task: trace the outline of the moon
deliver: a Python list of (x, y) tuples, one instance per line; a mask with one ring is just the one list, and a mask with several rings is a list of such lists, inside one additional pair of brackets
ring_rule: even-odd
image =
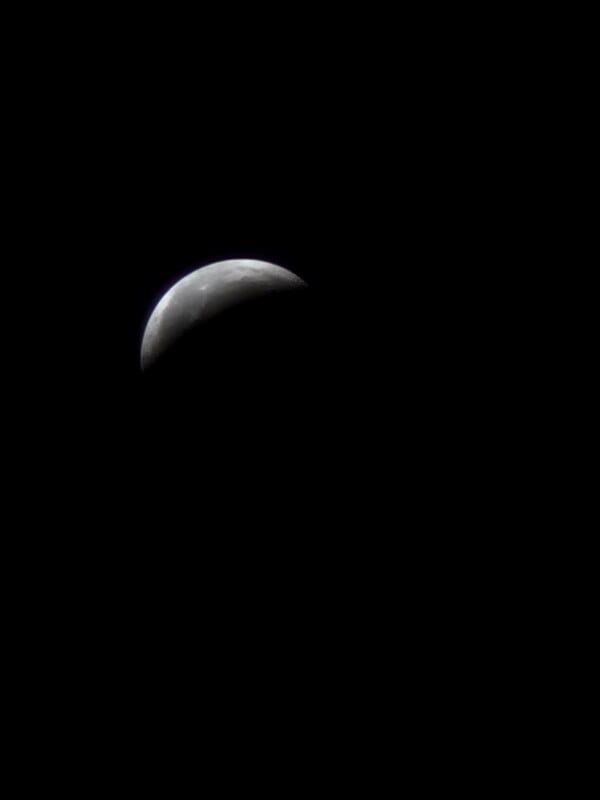
[(187, 332), (198, 325), (237, 305), (267, 294), (306, 288), (306, 283), (292, 272), (272, 263), (249, 259), (236, 259), (214, 263), (196, 270), (181, 279), (170, 288), (159, 301), (151, 313), (144, 332), (141, 350), (141, 368), (144, 372), (151, 366)]

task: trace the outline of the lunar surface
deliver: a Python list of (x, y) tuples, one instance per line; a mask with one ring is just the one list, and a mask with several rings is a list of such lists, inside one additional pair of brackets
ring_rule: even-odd
[(180, 280), (163, 296), (154, 309), (148, 321), (143, 338), (141, 352), (141, 369), (146, 370), (189, 330), (228, 309), (258, 297), (272, 293), (300, 289), (306, 286), (303, 280), (290, 271), (271, 263), (247, 259), (239, 259), (219, 262), (198, 269)]

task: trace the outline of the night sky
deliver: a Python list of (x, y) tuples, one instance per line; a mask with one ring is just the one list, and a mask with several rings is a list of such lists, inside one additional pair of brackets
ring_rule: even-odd
[[(233, 752), (232, 729), (246, 742), (292, 726), (298, 735), (325, 747), (324, 727), (342, 724), (348, 732), (366, 707), (353, 670), (360, 667), (374, 699), (397, 645), (404, 647), (405, 684), (436, 697), (435, 663), (461, 641), (449, 609), (467, 608), (493, 570), (474, 531), (493, 528), (501, 515), (497, 494), (503, 468), (489, 457), (508, 427), (506, 410), (514, 402), (500, 349), (511, 336), (504, 299), (514, 288), (522, 254), (510, 245), (518, 222), (498, 187), (510, 161), (488, 102), (496, 80), (442, 35), (394, 28), (377, 33), (357, 20), (287, 21), (279, 32), (251, 15), (252, 28), (240, 21), (219, 38), (201, 23), (171, 37), (145, 18), (97, 28), (57, 51), (52, 70), (40, 68), (22, 101), (29, 115), (15, 162), (22, 175), (11, 205), (21, 214), (14, 270), (4, 284), (20, 322), (13, 329), (18, 377), (6, 389), (20, 443), (10, 465), (17, 478), (37, 487), (34, 499), (19, 506), (19, 526), (29, 534), (18, 561), (39, 590), (26, 596), (46, 653), (78, 653), (80, 666), (70, 677), (102, 718), (98, 726), (116, 741), (130, 724), (137, 758), (157, 745), (167, 725), (182, 755), (192, 748), (190, 714), (199, 724), (218, 760)], [(139, 359), (143, 328), (156, 301), (177, 278), (207, 263), (235, 257), (265, 259), (297, 273), (311, 288), (300, 297), (237, 313), (197, 335), (155, 376), (140, 374)]]

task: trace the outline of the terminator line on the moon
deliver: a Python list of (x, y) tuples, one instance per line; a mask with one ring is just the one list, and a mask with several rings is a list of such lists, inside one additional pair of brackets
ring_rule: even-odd
[(144, 371), (149, 367), (189, 330), (201, 323), (238, 304), (270, 293), (305, 288), (305, 282), (292, 272), (274, 264), (262, 261), (247, 259), (236, 259), (214, 263), (196, 270), (180, 280), (163, 296), (154, 309), (148, 321), (143, 338), (141, 352), (141, 366)]

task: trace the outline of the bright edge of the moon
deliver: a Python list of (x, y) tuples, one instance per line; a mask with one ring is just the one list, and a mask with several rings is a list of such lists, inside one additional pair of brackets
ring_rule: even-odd
[(181, 337), (189, 330), (227, 309), (254, 298), (267, 294), (306, 288), (306, 283), (296, 275), (283, 267), (267, 262), (249, 259), (237, 259), (218, 262), (197, 269), (179, 280), (161, 297), (149, 317), (143, 337), (141, 351), (141, 368), (144, 372)]

